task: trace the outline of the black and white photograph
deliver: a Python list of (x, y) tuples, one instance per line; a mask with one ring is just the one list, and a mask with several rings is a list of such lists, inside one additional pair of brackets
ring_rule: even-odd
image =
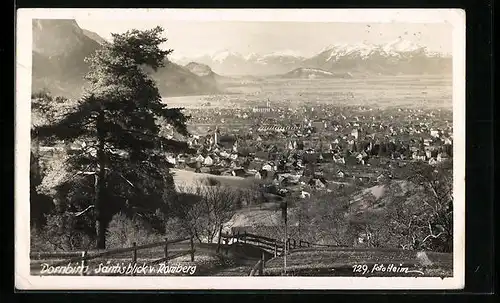
[(23, 289), (459, 289), (464, 286), (465, 221), (465, 12), (451, 9), (325, 9), (223, 9), (24, 9), (17, 11), (16, 82), (16, 173), (15, 230), (16, 288)]

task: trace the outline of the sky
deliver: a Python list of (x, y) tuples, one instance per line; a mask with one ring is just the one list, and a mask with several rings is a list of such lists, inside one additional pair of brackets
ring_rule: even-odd
[(368, 43), (379, 44), (386, 43), (399, 39), (408, 40), (429, 48), (429, 50), (448, 53), (452, 52), (452, 26), (445, 23), (375, 23), (319, 22), (260, 22), (169, 20), (154, 19), (150, 20), (138, 19), (112, 19), (76, 18), (79, 27), (95, 32), (106, 39), (111, 39), (111, 33), (122, 33), (131, 29), (148, 29), (160, 25), (165, 29), (165, 35), (168, 39), (166, 46), (175, 50), (172, 57), (192, 57), (223, 50), (228, 50), (246, 55), (252, 53), (267, 53), (291, 50), (302, 56), (313, 56), (329, 45), (347, 43)]

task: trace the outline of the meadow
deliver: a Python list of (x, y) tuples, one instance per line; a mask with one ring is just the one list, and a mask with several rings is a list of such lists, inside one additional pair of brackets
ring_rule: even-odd
[[(373, 249), (329, 248), (321, 248), (315, 247), (311, 248), (294, 249), (287, 257), (287, 267), (288, 275), (303, 276), (381, 276), (396, 276), (407, 277), (430, 276), (450, 277), (453, 276), (453, 265), (452, 254), (447, 254), (431, 252), (426, 252), (424, 256), (421, 252), (379, 248)], [(283, 268), (283, 257), (276, 257), (265, 264), (264, 275), (281, 275)], [(393, 272), (377, 270), (382, 264), (386, 268), (392, 264), (392, 268), (408, 268), (408, 272)], [(364, 267), (365, 271), (360, 270), (356, 271), (352, 269)]]
[(211, 179), (218, 183), (221, 186), (229, 187), (233, 188), (240, 189), (250, 188), (253, 184), (252, 179), (242, 178), (244, 177), (228, 176), (224, 176), (216, 175), (205, 173), (196, 173), (193, 171), (178, 169), (171, 169), (171, 171), (177, 190), (184, 191), (192, 190), (198, 186), (206, 186), (206, 180)]

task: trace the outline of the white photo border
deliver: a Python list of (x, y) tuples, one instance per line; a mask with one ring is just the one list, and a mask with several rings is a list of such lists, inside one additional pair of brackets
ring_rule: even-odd
[[(16, 65), (15, 74), (16, 88), (15, 111), (15, 287), (20, 290), (167, 290), (223, 290), (228, 289), (279, 290), (419, 290), (462, 289), (465, 285), (465, 23), (465, 11), (461, 9), (260, 9), (68, 9), (18, 9), (16, 19)], [(30, 158), (32, 40), (32, 19), (75, 19), (79, 18), (119, 19), (162, 19), (204, 21), (285, 21), (308, 22), (364, 22), (447, 23), (453, 26), (453, 146), (454, 218), (453, 277), (448, 278), (430, 277), (415, 278), (411, 277), (217, 277), (110, 277), (30, 276), (29, 180)]]

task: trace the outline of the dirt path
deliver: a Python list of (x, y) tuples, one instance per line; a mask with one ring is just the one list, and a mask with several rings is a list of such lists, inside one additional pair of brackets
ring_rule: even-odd
[(253, 267), (258, 261), (258, 259), (252, 258), (248, 258), (233, 254), (225, 256), (223, 255), (219, 256), (220, 259), (214, 263), (208, 264), (204, 266), (199, 267), (197, 271), (197, 275), (204, 276), (248, 276)]

